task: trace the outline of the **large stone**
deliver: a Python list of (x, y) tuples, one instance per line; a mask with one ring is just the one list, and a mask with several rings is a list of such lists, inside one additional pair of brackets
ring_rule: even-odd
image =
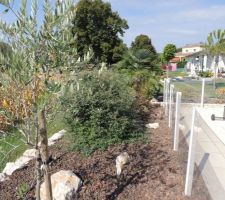
[(62, 138), (64, 135), (66, 131), (64, 130), (62, 130), (58, 132), (51, 136), (48, 140), (48, 145), (51, 146), (57, 142), (55, 141), (57, 141), (61, 139), (62, 139)]
[(146, 127), (151, 129), (155, 129), (159, 128), (159, 123), (148, 123), (150, 124), (146, 124)]
[(27, 165), (23, 163), (19, 160), (19, 162), (15, 163), (17, 162), (8, 162), (2, 172), (10, 176), (11, 174), (12, 176), (12, 173), (16, 171), (17, 170), (18, 170), (23, 168)]
[(27, 157), (32, 159), (36, 157), (36, 151), (38, 150), (34, 149), (30, 149), (26, 150), (23, 154), (23, 156)]
[(22, 156), (18, 158), (15, 162), (8, 162), (3, 170), (3, 174), (4, 173), (8, 175), (13, 175), (11, 174), (17, 170), (24, 168), (29, 162), (31, 160), (35, 158), (35, 156), (36, 150), (34, 149), (29, 149), (25, 151)]
[[(72, 200), (75, 196), (82, 183), (81, 179), (75, 175), (72, 171), (62, 170), (58, 172), (52, 175), (51, 174), (51, 179), (53, 196), (53, 200)], [(46, 183), (43, 183), (42, 182), (40, 192), (41, 190), (41, 200), (46, 200), (46, 192), (44, 184)]]

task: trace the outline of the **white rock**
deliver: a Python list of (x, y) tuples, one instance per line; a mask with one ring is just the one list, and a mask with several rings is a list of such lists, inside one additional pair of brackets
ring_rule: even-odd
[(48, 145), (51, 146), (57, 142), (55, 141), (57, 141), (61, 139), (62, 139), (62, 138), (64, 135), (66, 131), (64, 130), (62, 130), (58, 132), (51, 136), (48, 140)]
[(55, 144), (57, 142), (55, 141), (49, 140), (48, 142), (48, 146), (51, 146)]
[(24, 158), (25, 157), (28, 157), (33, 159), (34, 158), (36, 157), (36, 151), (38, 150), (34, 149), (29, 149), (27, 150), (23, 153)]
[[(36, 156), (36, 150), (34, 149), (29, 149), (25, 151), (22, 156), (18, 158), (15, 162), (8, 162), (2, 172), (7, 175), (10, 176), (14, 172), (17, 170), (24, 168), (29, 162), (31, 160), (35, 158)], [(48, 139), (49, 145), (50, 146), (56, 143), (56, 141), (57, 141), (63, 137), (66, 131), (65, 130), (61, 130), (53, 135), (53, 136)], [(3, 176), (2, 174), (1, 176)]]
[[(82, 183), (81, 179), (75, 175), (72, 171), (62, 170), (52, 175), (51, 176), (52, 191), (53, 195), (53, 200), (72, 200), (76, 194)], [(41, 186), (40, 190), (41, 196), (41, 200), (46, 200), (46, 193), (44, 185), (46, 183), (42, 183)]]
[(123, 166), (129, 162), (130, 158), (127, 152), (125, 152), (121, 153), (118, 157), (117, 155), (116, 162), (116, 170), (117, 176), (120, 176), (121, 172), (122, 172)]
[(181, 76), (177, 76), (176, 79), (181, 80), (185, 79)]
[(146, 124), (146, 127), (151, 129), (155, 129), (159, 128), (159, 123), (148, 123), (150, 124)]
[(179, 124), (179, 129), (183, 131), (185, 130), (185, 126), (181, 124)]
[(0, 182), (3, 182), (7, 177), (4, 173), (0, 173)]
[(24, 168), (29, 162), (31, 160), (36, 157), (35, 156), (36, 150), (34, 149), (29, 149), (25, 151), (22, 156), (18, 158), (15, 162), (8, 162), (3, 170), (3, 174), (4, 173), (8, 175), (13, 175), (11, 174), (17, 170)]
[(18, 170), (23, 168), (27, 165), (25, 164), (20, 160), (17, 162), (8, 162), (2, 172), (6, 174), (7, 175), (12, 175), (12, 173), (16, 171), (17, 170)]
[(150, 104), (156, 105), (160, 105), (160, 102), (156, 99), (154, 98), (150, 100)]

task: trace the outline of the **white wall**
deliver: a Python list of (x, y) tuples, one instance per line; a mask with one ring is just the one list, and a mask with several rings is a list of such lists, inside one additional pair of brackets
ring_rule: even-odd
[(195, 46), (197, 47), (186, 47), (182, 48), (182, 53), (191, 53), (198, 52), (203, 50), (203, 48), (199, 46)]
[[(201, 71), (203, 69), (205, 71), (213, 71), (214, 73), (215, 67), (215, 57), (208, 55), (195, 55), (197, 56), (193, 56), (189, 57), (187, 62), (186, 67), (187, 71), (193, 71), (191, 72), (198, 70), (196, 71)], [(225, 56), (221, 56), (219, 57), (218, 68), (220, 70), (225, 71)], [(198, 57), (197, 61), (196, 58), (196, 57)]]

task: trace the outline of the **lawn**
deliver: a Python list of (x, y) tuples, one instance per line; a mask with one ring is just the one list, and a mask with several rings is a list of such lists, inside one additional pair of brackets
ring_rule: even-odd
[[(7, 162), (12, 162), (16, 160), (27, 148), (30, 148), (30, 146), (29, 146), (24, 143), (25, 139), (22, 135), (22, 134), (17, 131), (12, 131), (9, 135), (5, 136), (0, 136), (0, 171), (2, 171), (5, 166)], [(50, 122), (47, 127), (48, 131), (48, 135), (50, 136), (59, 131), (66, 128), (63, 122), (62, 115), (58, 114), (57, 115), (55, 118), (55, 120)]]
[[(182, 100), (183, 102), (187, 102), (200, 103), (201, 98), (202, 82), (200, 81), (192, 81), (178, 82), (174, 81), (173, 83), (175, 86), (175, 91), (179, 91), (182, 92)], [(207, 103), (213, 103), (214, 100), (218, 98), (213, 87), (213, 82), (211, 81), (207, 81), (205, 85), (205, 96), (204, 101)], [(216, 83), (216, 89), (225, 87), (225, 80), (217, 80)]]
[(183, 77), (188, 75), (187, 72), (184, 71), (184, 69), (180, 69), (176, 71), (169, 71), (168, 77), (169, 75), (170, 78), (174, 78), (179, 76)]

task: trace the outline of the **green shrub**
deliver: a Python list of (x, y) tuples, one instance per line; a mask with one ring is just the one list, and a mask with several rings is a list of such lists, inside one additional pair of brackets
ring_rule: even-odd
[(184, 68), (187, 63), (187, 61), (183, 60), (177, 63), (177, 68)]
[(134, 75), (134, 85), (136, 90), (139, 94), (140, 95), (145, 97), (146, 98), (151, 98), (157, 94), (160, 90), (162, 86), (160, 83), (159, 79), (160, 78), (153, 73), (152, 73), (147, 70), (138, 70), (140, 71), (136, 71)]
[(201, 77), (205, 77), (203, 78), (212, 77), (213, 76), (213, 72), (209, 71), (201, 71), (197, 74)]
[(140, 95), (146, 98), (151, 98), (155, 96), (160, 90), (162, 87), (162, 86), (159, 79), (160, 79), (160, 76), (156, 73), (158, 72), (153, 72), (149, 70), (145, 69), (138, 70), (126, 69), (121, 69), (120, 68), (119, 73), (124, 75), (130, 80), (131, 84), (131, 85), (135, 90), (137, 94), (137, 95), (141, 96)]
[(70, 86), (65, 93), (65, 95), (62, 99), (62, 103), (65, 109), (65, 120), (70, 128), (70, 138), (72, 142), (72, 146), (74, 150), (78, 150), (88, 154), (97, 149), (106, 149), (109, 145), (133, 139), (141, 136), (142, 130), (137, 125), (135, 118), (136, 118), (136, 114), (134, 110), (134, 104), (135, 100), (134, 93), (129, 86), (128, 80), (121, 75), (108, 71), (103, 71), (100, 75), (97, 71), (86, 72), (79, 76), (79, 88)]

